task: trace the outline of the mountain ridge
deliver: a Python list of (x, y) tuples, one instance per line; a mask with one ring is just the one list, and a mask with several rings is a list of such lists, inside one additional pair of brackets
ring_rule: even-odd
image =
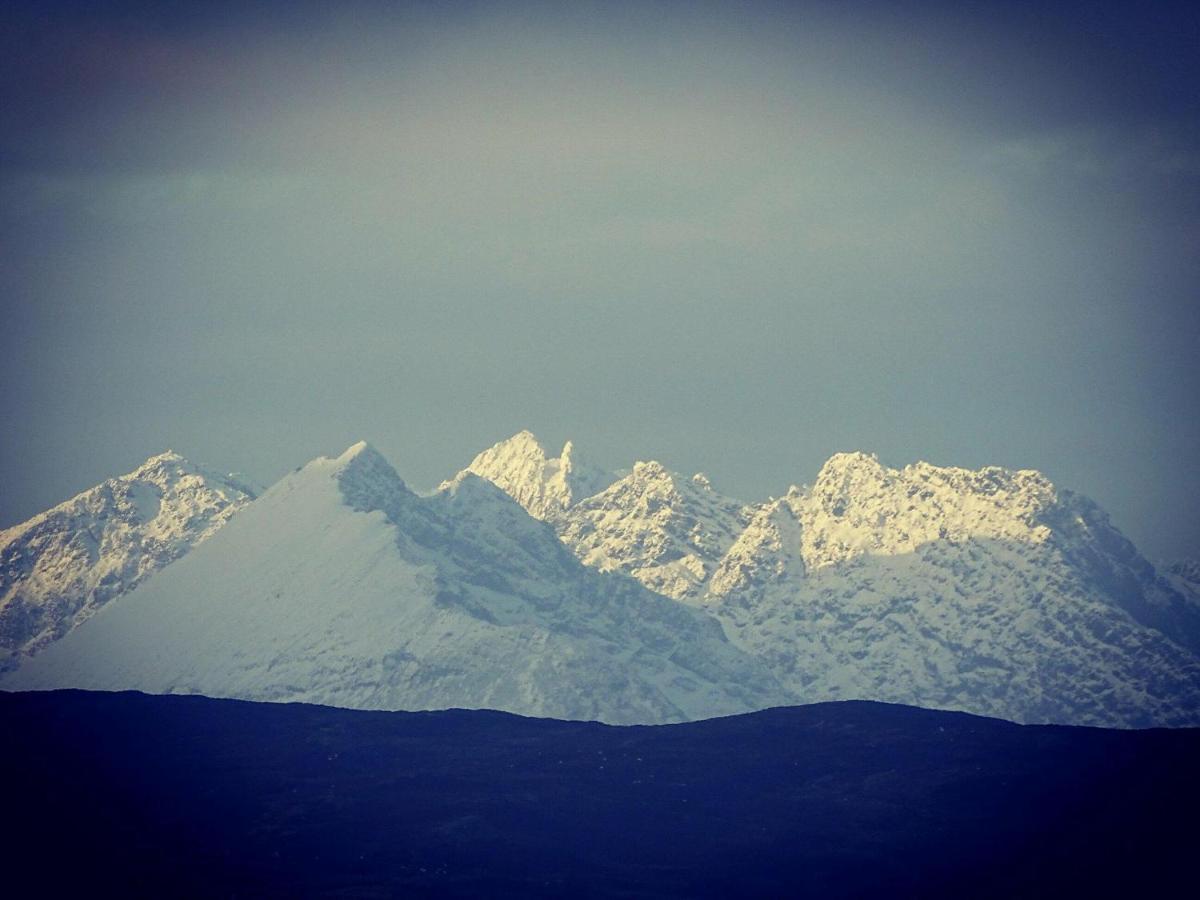
[[(527, 430), (492, 446), (431, 495), (416, 495), (381, 454), (364, 441), (299, 469), (238, 515), (250, 515), (198, 577), (185, 557), (115, 606), (139, 605), (143, 613), (118, 613), (131, 632), (160, 615), (145, 597), (167, 597), (180, 630), (189, 616), (211, 617), (208, 597), (247, 596), (279, 634), (248, 620), (243, 628), (279, 655), (269, 676), (256, 649), (242, 645), (243, 659), (223, 657), (230, 680), (201, 675), (202, 662), (171, 680), (158, 671), (151, 681), (164, 690), (215, 690), (230, 695), (402, 708), (465, 705), (614, 721), (671, 721), (756, 708), (754, 704), (863, 698), (979, 713), (1020, 721), (1133, 727), (1200, 724), (1200, 599), (1186, 565), (1160, 573), (1114, 528), (1100, 507), (1032, 470), (942, 468), (922, 461), (895, 470), (862, 451), (834, 454), (811, 483), (761, 503), (744, 504), (720, 494), (703, 475), (683, 476), (652, 460), (619, 473), (587, 468), (570, 441), (554, 459)], [(35, 663), (4, 685), (57, 686), (53, 670), (91, 676), (68, 663), (72, 652), (50, 647), (50, 662)], [(303, 553), (281, 541), (253, 555), (263, 533), (291, 533)], [(127, 634), (109, 634), (118, 669)], [(82, 647), (115, 628), (101, 623), (94, 637), (67, 643)], [(246, 640), (236, 628), (212, 645)], [(103, 684), (137, 688), (138, 680), (110, 681)]]
[(5, 678), (4, 689), (23, 690), (69, 686), (322, 703), (358, 708), (399, 709), (486, 707), (559, 718), (651, 723), (699, 718), (787, 701), (764, 669), (729, 643), (717, 622), (640, 586), (584, 567), (561, 545), (549, 525), (531, 518), (505, 492), (472, 475), (452, 490), (421, 498), (410, 491), (380, 453), (359, 443), (336, 459), (321, 457), (279, 482), (200, 547)]
[[(831, 455), (810, 487), (791, 487), (783, 497), (741, 507), (737, 528), (727, 528), (719, 551), (692, 568), (683, 587), (666, 586), (654, 569), (669, 542), (661, 537), (664, 503), (646, 504), (646, 491), (622, 491), (620, 479), (599, 495), (565, 506), (554, 521), (560, 536), (584, 562), (624, 573), (671, 597), (708, 608), (738, 646), (766, 663), (795, 697), (807, 702), (853, 696), (992, 714), (1018, 721), (1066, 721), (1099, 725), (1194, 724), (1200, 720), (1200, 605), (1144, 559), (1092, 501), (1057, 487), (1040, 472), (991, 466), (973, 470), (919, 462), (894, 470), (872, 454), (856, 451)], [(685, 481), (656, 463), (638, 463), (626, 480), (644, 471), (678, 486)], [(689, 557), (674, 547), (674, 564)]]

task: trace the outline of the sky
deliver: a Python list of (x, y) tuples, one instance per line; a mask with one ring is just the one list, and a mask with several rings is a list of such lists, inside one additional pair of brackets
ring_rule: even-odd
[(169, 447), (205, 464), (269, 483), (310, 459), (367, 438), (415, 489), (430, 489), (492, 443), (527, 427), (555, 450), (569, 437), (592, 462), (615, 469), (651, 457), (685, 473), (705, 471), (718, 489), (750, 502), (812, 480), (828, 455), (845, 450), (876, 452), (883, 462), (1033, 468), (1093, 498), (1151, 558), (1200, 557), (1200, 364), (1200, 6), (1144, 3), (592, 3), (332, 4), (16, 3), (0, 13), (0, 526), (9, 526)]

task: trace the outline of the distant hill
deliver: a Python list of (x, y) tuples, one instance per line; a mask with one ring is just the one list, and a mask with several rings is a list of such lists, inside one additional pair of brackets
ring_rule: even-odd
[(519, 717), (491, 711), (391, 713), (177, 696), (67, 691), (0, 695), (6, 734), (0, 753), (8, 794), (4, 874), (9, 895), (239, 896), (582, 896), (587, 897), (1154, 896), (1194, 875), (1200, 730), (1115, 731), (1059, 726), (1024, 726), (962, 714), (864, 702), (826, 703), (676, 725), (620, 727)]

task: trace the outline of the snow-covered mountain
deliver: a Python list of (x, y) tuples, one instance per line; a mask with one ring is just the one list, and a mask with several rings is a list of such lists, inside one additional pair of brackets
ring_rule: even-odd
[(359, 708), (403, 709), (485, 707), (531, 715), (625, 723), (655, 723), (701, 718), (785, 703), (788, 699), (761, 665), (730, 644), (715, 619), (645, 589), (630, 579), (585, 568), (564, 548), (548, 525), (536, 520), (491, 483), (467, 472), (430, 498), (414, 495), (378, 452), (360, 443), (336, 459), (318, 459), (271, 488), (208, 541), (4, 679), (6, 690), (73, 687), (200, 693), (220, 697), (304, 701)]
[(41, 646), (232, 519), (218, 533), (8, 677), (3, 687), (122, 687), (375, 708), (492, 707), (526, 714), (620, 722), (676, 721), (785, 703), (857, 698), (963, 710), (1021, 721), (1126, 726), (1200, 724), (1200, 588), (1194, 564), (1154, 569), (1090, 500), (1057, 487), (1037, 471), (948, 468), (919, 463), (895, 470), (860, 452), (834, 455), (809, 487), (746, 507), (716, 492), (703, 476), (683, 477), (654, 462), (639, 462), (618, 477), (582, 463), (571, 443), (552, 459), (530, 433), (523, 432), (490, 448), (430, 497), (413, 494), (379, 454), (362, 444), (293, 473), (252, 504), (236, 484), (202, 476), (178, 457), (163, 456), (4, 535), (4, 628), (30, 649)]
[[(562, 541), (588, 565), (626, 573), (669, 597), (703, 604), (722, 622), (732, 641), (767, 664), (797, 701), (861, 698), (964, 710), (1022, 721), (1113, 725), (1200, 724), (1200, 607), (1181, 574), (1159, 575), (1091, 500), (1057, 488), (1038, 472), (986, 468), (976, 471), (920, 463), (895, 471), (865, 453), (844, 453), (828, 460), (811, 489), (792, 488), (781, 498), (746, 508), (713, 492), (706, 479), (683, 480), (656, 463), (638, 463), (631, 473), (595, 496), (559, 503), (552, 518)], [(529, 496), (527, 474), (502, 467), (509, 454), (496, 454), (486, 476), (515, 495)], [(537, 443), (525, 432), (512, 441)]]
[(1093, 502), (1055, 487), (1038, 472), (991, 468), (975, 471), (918, 464), (896, 471), (863, 454), (840, 454), (827, 462), (810, 491), (794, 489), (783, 499), (763, 505), (713, 577), (706, 598), (735, 642), (764, 661), (790, 690), (811, 700), (861, 697), (972, 711), (1021, 721), (1130, 726), (1200, 724), (1200, 659), (1196, 655), (1195, 611), (1113, 528)]
[(134, 588), (148, 576), (200, 544), (254, 498), (257, 488), (242, 478), (214, 474), (171, 451), (152, 457), (128, 475), (110, 479), (23, 523), (0, 532), (0, 670), (16, 665), (20, 656), (33, 655), (80, 624), (114, 598)]

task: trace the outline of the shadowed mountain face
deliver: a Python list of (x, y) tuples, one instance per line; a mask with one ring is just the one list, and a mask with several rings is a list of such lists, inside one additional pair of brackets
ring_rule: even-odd
[(794, 707), (673, 726), (629, 727), (520, 718), (496, 712), (383, 713), (223, 700), (72, 692), (0, 695), (0, 713), (9, 731), (0, 755), (9, 783), (11, 833), (5, 842), (7, 887), (23, 892), (207, 896), (833, 896), (1098, 896), (1159, 894), (1191, 878), (1200, 730), (1127, 732), (1048, 726), (1023, 726), (960, 714), (860, 702)]

